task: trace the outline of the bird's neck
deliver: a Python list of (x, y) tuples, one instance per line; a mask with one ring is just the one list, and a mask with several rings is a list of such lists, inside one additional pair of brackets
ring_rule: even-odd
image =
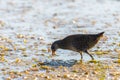
[(66, 42), (65, 43), (62, 39), (58, 44), (59, 48), (63, 49), (67, 49), (67, 45)]

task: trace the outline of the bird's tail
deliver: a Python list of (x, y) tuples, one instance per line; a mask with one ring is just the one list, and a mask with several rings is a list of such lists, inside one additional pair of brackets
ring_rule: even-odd
[(102, 32), (97, 34), (98, 37), (102, 37), (104, 33), (105, 32)]

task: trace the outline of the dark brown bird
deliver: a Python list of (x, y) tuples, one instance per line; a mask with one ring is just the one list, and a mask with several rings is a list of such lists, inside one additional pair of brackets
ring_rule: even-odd
[(93, 56), (90, 54), (89, 54), (88, 50), (94, 46), (95, 46), (95, 44), (99, 41), (100, 37), (102, 37), (104, 33), (105, 32), (100, 32), (102, 33), (94, 34), (81, 34), (71, 35), (64, 38), (65, 39), (55, 41), (51, 46), (52, 54), (53, 55), (55, 55), (55, 51), (58, 49), (65, 49), (74, 51), (79, 52), (81, 56), (81, 61), (83, 59), (82, 52), (84, 52), (88, 54), (92, 59), (93, 60), (94, 60)]

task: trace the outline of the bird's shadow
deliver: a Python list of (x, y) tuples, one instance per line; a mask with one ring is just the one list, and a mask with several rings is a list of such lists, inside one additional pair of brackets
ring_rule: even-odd
[(53, 67), (57, 67), (61, 66), (70, 67), (74, 65), (76, 62), (77, 64), (77, 60), (71, 59), (73, 60), (48, 60), (44, 61), (42, 65), (52, 66)]

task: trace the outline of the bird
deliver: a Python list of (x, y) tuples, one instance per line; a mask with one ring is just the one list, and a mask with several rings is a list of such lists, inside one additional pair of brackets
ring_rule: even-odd
[(93, 34), (78, 34), (70, 35), (60, 40), (54, 41), (51, 46), (52, 56), (57, 54), (55, 53), (57, 49), (61, 49), (70, 50), (80, 53), (81, 59), (82, 61), (83, 57), (82, 52), (83, 54), (83, 52), (88, 54), (91, 58), (93, 61), (94, 59), (94, 57), (87, 51), (90, 49), (95, 46), (102, 36), (103, 36), (104, 32), (99, 32), (101, 33)]

